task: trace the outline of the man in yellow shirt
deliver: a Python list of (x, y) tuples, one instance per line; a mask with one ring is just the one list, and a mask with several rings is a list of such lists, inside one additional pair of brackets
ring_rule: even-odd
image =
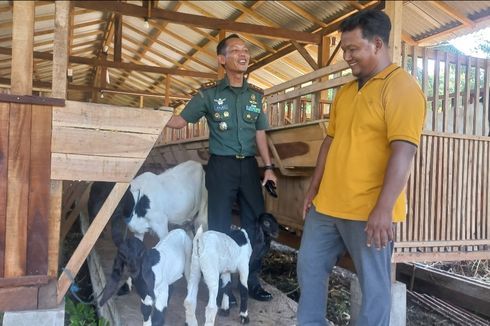
[(425, 116), (426, 104), (424, 96), (415, 80), (399, 66), (391, 63), (388, 47), (391, 24), (388, 16), (380, 10), (361, 11), (341, 24), (341, 43), (344, 59), (349, 65), (356, 80), (345, 85), (338, 92), (333, 103), (326, 137), (320, 149), (315, 170), (304, 203), (304, 230), (298, 257), (298, 277), (301, 293), (298, 309), (298, 325), (303, 326), (326, 326), (326, 292), (329, 275), (340, 256), (347, 250), (352, 258), (359, 278), (362, 294), (361, 310), (356, 324), (360, 326), (389, 326), (391, 302), (391, 257), (393, 249), (393, 222), (404, 221), (406, 213), (404, 188), (408, 178), (412, 162), (418, 146)]

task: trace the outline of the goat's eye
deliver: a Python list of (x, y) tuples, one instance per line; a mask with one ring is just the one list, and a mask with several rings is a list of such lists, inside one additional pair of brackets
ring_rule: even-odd
[(264, 224), (265, 227), (270, 227), (270, 222), (269, 221), (265, 221)]

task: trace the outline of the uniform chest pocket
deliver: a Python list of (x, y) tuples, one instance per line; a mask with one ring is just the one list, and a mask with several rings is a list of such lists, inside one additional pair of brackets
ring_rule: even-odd
[(258, 106), (247, 105), (242, 115), (243, 120), (249, 123), (255, 123), (257, 120), (259, 116), (260, 112), (260, 108), (256, 107)]

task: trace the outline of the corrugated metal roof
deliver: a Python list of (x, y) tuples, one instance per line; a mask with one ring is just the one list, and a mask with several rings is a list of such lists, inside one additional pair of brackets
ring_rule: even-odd
[[(215, 51), (218, 40), (218, 31), (215, 26), (198, 26), (151, 18), (147, 29), (144, 17), (133, 17), (127, 14), (123, 19), (122, 59), (127, 63), (216, 74), (218, 67)], [(378, 5), (380, 1), (247, 1), (154, 1), (159, 9), (226, 20), (231, 24), (237, 22), (312, 33), (353, 12), (363, 6)], [(490, 1), (404, 1), (402, 28), (406, 42), (425, 44), (434, 44), (490, 25)], [(238, 33), (249, 45), (252, 64), (264, 65), (252, 72), (249, 77), (251, 82), (262, 88), (267, 88), (312, 71), (311, 67), (297, 51), (287, 53), (276, 61), (262, 64), (281, 49), (292, 46), (290, 40), (249, 33)], [(106, 45), (109, 62), (113, 60), (114, 46), (112, 37), (114, 14), (110, 12), (111, 6), (109, 2), (99, 1), (100, 5), (106, 4), (108, 11), (103, 12), (74, 7), (71, 25), (70, 56), (100, 59)], [(68, 95), (69, 99), (88, 100), (134, 106), (139, 106), (139, 96), (108, 93), (101, 100), (99, 91), (101, 70), (84, 64), (71, 63), (70, 67), (73, 71), (73, 79)], [(103, 87), (145, 94), (166, 94), (166, 74), (108, 68), (111, 83)], [(34, 44), (34, 51), (52, 52), (53, 44), (55, 3), (47, 1), (36, 1)], [(180, 97), (188, 98), (204, 83), (211, 79), (199, 77), (171, 75), (168, 93), (172, 96), (171, 105), (178, 106), (186, 101)], [(12, 48), (12, 2), (0, 0), (0, 48)], [(52, 62), (40, 59), (34, 59), (34, 81), (51, 82)], [(10, 78), (10, 54), (0, 54), (0, 78)], [(144, 100), (145, 106), (160, 106), (164, 102), (162, 97), (147, 96)], [(305, 49), (316, 60), (318, 47), (314, 44), (308, 44)], [(144, 6), (143, 1), (125, 1), (125, 5)]]

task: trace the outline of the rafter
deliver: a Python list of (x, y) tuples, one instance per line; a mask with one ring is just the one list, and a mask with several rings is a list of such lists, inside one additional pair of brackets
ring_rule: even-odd
[[(293, 39), (300, 42), (309, 43), (318, 43), (320, 38), (310, 33), (284, 29), (274, 28), (245, 23), (240, 23), (223, 19), (212, 18), (196, 15), (189, 14), (158, 8), (152, 9), (152, 19), (161, 19), (165, 21), (169, 21), (174, 23), (214, 29), (221, 29), (239, 32), (266, 36), (271, 38), (284, 39), (288, 40)], [(75, 6), (100, 11), (106, 11), (119, 12), (124, 15), (143, 18), (147, 15), (145, 8), (139, 6), (126, 3), (118, 2), (107, 3), (102, 1), (75, 1)]]
[(458, 20), (462, 24), (467, 27), (474, 27), (474, 22), (463, 14), (455, 9), (445, 2), (443, 1), (429, 1), (432, 5), (438, 9), (443, 11), (454, 19)]

